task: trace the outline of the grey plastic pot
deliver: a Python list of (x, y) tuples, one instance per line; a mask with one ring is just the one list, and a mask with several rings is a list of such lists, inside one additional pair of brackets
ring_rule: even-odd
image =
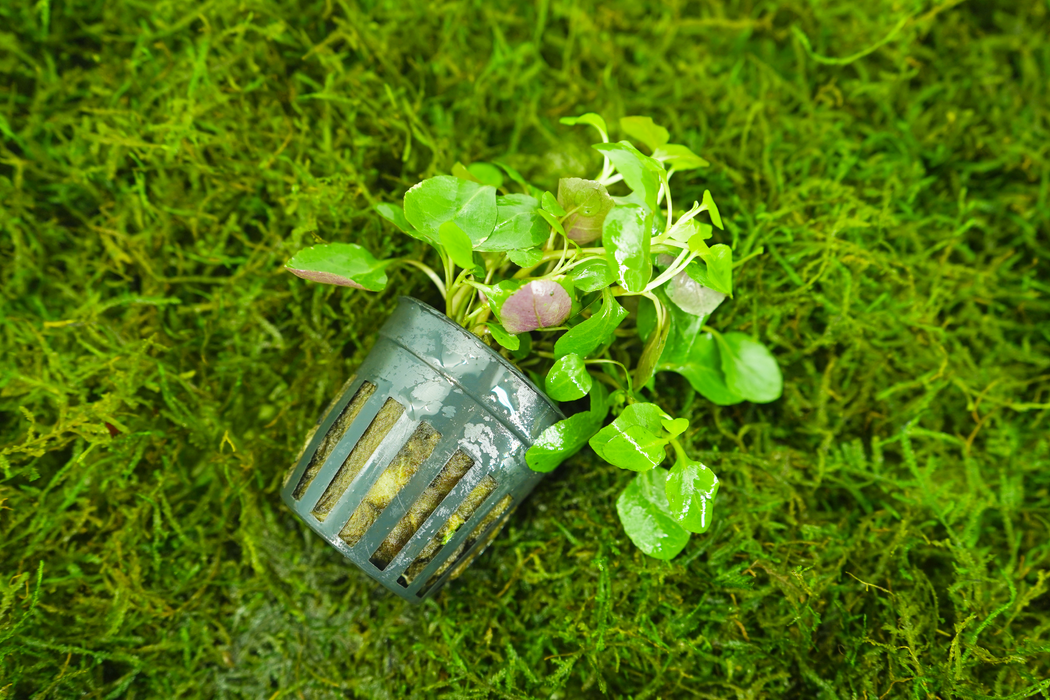
[(529, 470), (523, 455), (543, 430), (564, 417), (555, 405), (513, 366), (477, 338), (428, 305), (401, 296), (398, 307), (381, 329), (374, 348), (314, 429), (282, 489), (282, 499), (313, 530), (375, 580), (397, 595), (416, 603), (428, 597), (461, 572), (498, 532), (509, 515), (545, 475)]

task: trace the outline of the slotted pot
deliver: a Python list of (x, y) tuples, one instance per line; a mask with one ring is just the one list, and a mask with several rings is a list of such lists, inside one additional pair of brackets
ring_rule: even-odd
[(377, 582), (401, 597), (416, 603), (435, 594), (446, 582), (459, 575), (499, 531), (508, 516), (545, 475), (529, 470), (523, 455), (545, 428), (564, 418), (558, 408), (516, 368), (473, 335), (427, 304), (402, 296), (395, 311), (381, 328), (375, 346), (315, 427), (281, 489), (284, 502), (314, 531)]

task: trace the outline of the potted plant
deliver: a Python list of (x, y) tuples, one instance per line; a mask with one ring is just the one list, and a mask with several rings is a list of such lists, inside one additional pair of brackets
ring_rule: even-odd
[(617, 499), (617, 511), (629, 538), (647, 555), (666, 560), (679, 554), (691, 535), (708, 529), (719, 483), (715, 473), (686, 453), (681, 438), (691, 426), (648, 399), (657, 372), (676, 372), (712, 403), (769, 402), (781, 396), (782, 380), (775, 359), (763, 345), (742, 332), (721, 333), (706, 325), (707, 318), (733, 292), (731, 247), (710, 241), (723, 222), (709, 192), (689, 208), (675, 207), (669, 182), (675, 173), (709, 166), (647, 117), (624, 117), (619, 127), (649, 155), (628, 141), (610, 142), (605, 122), (594, 113), (561, 121), (592, 126), (600, 133), (604, 165), (596, 179), (561, 178), (555, 193), (538, 189), (506, 164), (476, 163), (421, 182), (405, 193), (403, 207), (381, 203), (376, 210), (403, 233), (426, 242), (437, 252), (438, 269), (411, 258), (379, 260), (363, 247), (345, 242), (317, 245), (298, 252), (286, 267), (306, 280), (377, 292), (385, 289), (388, 267), (408, 264), (425, 272), (444, 298), (444, 313), (405, 297), (380, 331), (375, 347), (312, 432), (282, 489), (283, 500), (315, 531), (387, 588), (413, 602), (428, 597), (467, 565), (543, 475), (587, 445), (606, 462), (637, 473)]

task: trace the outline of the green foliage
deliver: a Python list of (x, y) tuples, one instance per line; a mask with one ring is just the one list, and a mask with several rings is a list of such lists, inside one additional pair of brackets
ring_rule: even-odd
[[(107, 3), (1, 2), (0, 261), (0, 698), (728, 698), (1040, 698), (1050, 690), (1047, 608), (1050, 590), (1050, 446), (1046, 445), (1050, 306), (1047, 3), (527, 3), (311, 2)], [(400, 292), (439, 302), (419, 267), (390, 266), (387, 292), (375, 295), (301, 282), (281, 269), (301, 249), (331, 241), (359, 244), (377, 256), (441, 264), (436, 255), (374, 214), (374, 207), (461, 160), (499, 164), (510, 191), (540, 199), (504, 167), (553, 192), (563, 176), (592, 177), (604, 159), (589, 149), (597, 131), (558, 126), (580, 106), (611, 117), (647, 113), (712, 167), (673, 174), (676, 202), (691, 204), (710, 188), (726, 218), (712, 241), (733, 247), (735, 297), (704, 322), (719, 333), (742, 332), (770, 347), (783, 371), (783, 397), (775, 403), (717, 406), (695, 394), (686, 378), (658, 371), (651, 400), (691, 424), (678, 440), (720, 478), (713, 525), (668, 562), (638, 552), (618, 521), (614, 499), (637, 477), (582, 451), (541, 483), (486, 553), (437, 599), (415, 609), (379, 590), (290, 516), (277, 497), (283, 474), (326, 404), (361, 361)], [(635, 335), (618, 347), (634, 355), (645, 341)]]

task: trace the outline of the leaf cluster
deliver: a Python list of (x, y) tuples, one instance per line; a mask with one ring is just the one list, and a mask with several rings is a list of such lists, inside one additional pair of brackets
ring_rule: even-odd
[[(381, 202), (375, 210), (398, 230), (433, 247), (441, 266), (436, 270), (412, 258), (377, 259), (366, 249), (354, 243), (327, 243), (303, 249), (288, 262), (286, 269), (305, 279), (375, 292), (386, 288), (388, 267), (400, 264), (422, 268), (444, 297), (446, 315), (511, 357), (558, 403), (590, 398), (590, 407), (548, 428), (525, 455), (533, 470), (548, 473), (587, 444), (607, 463), (639, 473), (617, 500), (617, 512), (628, 535), (646, 554), (663, 560), (675, 557), (693, 534), (709, 528), (719, 480), (709, 468), (688, 456), (679, 438), (691, 427), (686, 419), (672, 417), (651, 401), (656, 373), (673, 372), (682, 375), (700, 395), (718, 405), (774, 402), (781, 394), (783, 381), (776, 360), (763, 344), (742, 332), (719, 333), (705, 322), (733, 291), (733, 252), (728, 244), (707, 242), (725, 226), (710, 191), (688, 208), (674, 206), (670, 182), (675, 173), (707, 167), (709, 163), (683, 145), (669, 143), (670, 133), (647, 117), (624, 117), (618, 124), (629, 140), (610, 142), (607, 124), (597, 113), (562, 119), (563, 124), (592, 126), (602, 139), (592, 147), (603, 156), (603, 169), (594, 179), (560, 178), (556, 194), (537, 188), (507, 163), (457, 163), (450, 174), (427, 178), (407, 191), (402, 206)], [(661, 468), (669, 453), (675, 455), (670, 471)], [(625, 194), (610, 194), (619, 185)]]

